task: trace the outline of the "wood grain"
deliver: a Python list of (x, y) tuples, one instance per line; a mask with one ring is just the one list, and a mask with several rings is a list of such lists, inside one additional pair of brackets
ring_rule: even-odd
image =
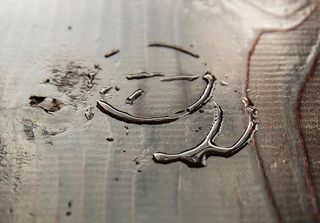
[[(318, 152), (319, 112), (319, 64), (314, 65), (314, 70), (307, 70), (314, 58), (309, 58), (319, 39), (320, 10), (316, 8), (310, 17), (307, 12), (301, 25), (285, 31), (276, 21), (284, 19), (267, 13), (266, 18), (257, 16), (262, 11), (247, 3), (197, 0), (191, 1), (163, 1), (47, 0), (2, 0), (0, 6), (0, 223), (37, 222), (130, 222), (134, 223), (159, 222), (319, 222), (319, 156)], [(247, 124), (241, 98), (246, 95), (245, 89), (248, 84), (250, 90), (248, 94), (257, 107), (260, 126), (254, 144), (248, 146), (231, 158), (210, 157), (206, 168), (190, 168), (180, 162), (167, 165), (156, 164), (152, 160), (152, 154), (157, 151), (176, 152), (185, 150), (200, 142), (208, 132), (215, 113), (212, 102), (205, 106), (203, 113), (194, 113), (189, 117), (170, 124), (157, 126), (129, 125), (111, 118), (94, 108), (94, 118), (88, 121), (84, 116), (87, 106), (95, 106), (97, 99), (104, 99), (121, 109), (139, 116), (156, 116), (170, 114), (191, 104), (201, 95), (205, 82), (200, 78), (194, 81), (161, 82), (158, 77), (142, 80), (126, 80), (125, 75), (142, 71), (161, 72), (173, 76), (183, 73), (200, 74), (207, 70), (211, 71), (219, 80), (227, 81), (228, 85), (217, 85), (213, 97), (225, 112), (223, 126), (217, 142), (223, 145), (231, 145), (240, 137)], [(46, 96), (60, 99), (65, 104), (60, 110), (51, 114), (30, 106), (28, 98), (32, 95)], [(83, 75), (75, 75), (62, 87), (51, 81), (66, 74), (71, 68), (80, 73), (94, 68), (94, 64), (99, 64), (102, 69), (96, 76), (92, 89), (87, 89)], [(200, 60), (170, 49), (148, 48), (148, 43), (158, 41), (181, 45), (200, 54)], [(138, 88), (146, 91), (132, 106), (125, 104), (126, 97)], [(254, 41), (265, 24), (278, 28), (279, 32), (264, 32), (255, 46)], [(99, 90), (109, 85), (118, 86), (120, 91), (112, 90), (107, 95), (100, 95)], [(119, 53), (109, 58), (103, 56), (112, 49), (120, 49)], [(248, 53), (254, 45), (254, 50), (248, 64)], [(258, 11), (242, 12), (248, 6)], [(247, 69), (251, 75), (247, 81)], [(43, 83), (47, 78), (52, 82)], [(106, 138), (114, 138), (111, 143)], [(290, 21), (296, 18), (288, 16)]]

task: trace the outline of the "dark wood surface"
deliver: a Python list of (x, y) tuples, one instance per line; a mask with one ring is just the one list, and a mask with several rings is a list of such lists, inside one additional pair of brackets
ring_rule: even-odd
[[(165, 1), (49, 0), (2, 0), (0, 4), (0, 205), (0, 223), (37, 222), (137, 222), (302, 222), (320, 222), (320, 155), (319, 150), (320, 136), (320, 11), (318, 1), (202, 1)], [(217, 142), (222, 145), (231, 146), (242, 134), (248, 122), (241, 98), (249, 95), (258, 110), (259, 129), (252, 143), (230, 158), (209, 157), (205, 168), (191, 168), (180, 162), (165, 165), (154, 163), (151, 156), (155, 152), (179, 152), (195, 146), (205, 137), (211, 126), (216, 111), (212, 102), (203, 107), (204, 113), (198, 112), (172, 123), (154, 126), (127, 124), (109, 117), (95, 108), (96, 100), (102, 99), (127, 112), (140, 116), (155, 116), (171, 114), (186, 107), (199, 98), (206, 83), (200, 78), (190, 81), (161, 82), (159, 77), (140, 80), (127, 80), (124, 75), (143, 71), (163, 72), (167, 75), (186, 74), (200, 74), (208, 69), (218, 79), (212, 99), (219, 104), (224, 112), (224, 121)], [(47, 113), (41, 108), (30, 106), (29, 97), (33, 95), (55, 98), (64, 103), (58, 112)], [(192, 49), (200, 55), (199, 59), (168, 49), (146, 47), (154, 41), (176, 44)], [(127, 96), (138, 89), (146, 91), (133, 105), (124, 104)], [(92, 89), (87, 87), (86, 73), (95, 70), (95, 63), (101, 67), (94, 80)], [(106, 95), (98, 94), (102, 87), (119, 86), (119, 91), (113, 89)], [(90, 121), (85, 118), (86, 108), (93, 105), (94, 116)], [(120, 49), (119, 53), (106, 59), (104, 55), (114, 49)], [(219, 84), (222, 80), (228, 84)]]

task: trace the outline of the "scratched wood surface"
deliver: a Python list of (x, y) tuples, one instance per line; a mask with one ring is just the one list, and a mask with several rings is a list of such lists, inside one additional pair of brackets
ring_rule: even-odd
[[(251, 1), (206, 1), (202, 0), (184, 1), (165, 1), (139, 0), (134, 1), (86, 0), (2, 0), (0, 4), (0, 223), (41, 222), (210, 222), (319, 222), (320, 176), (320, 62), (319, 58), (320, 38), (320, 10), (317, 1)], [(258, 109), (259, 129), (253, 142), (231, 158), (210, 157), (205, 168), (190, 168), (180, 162), (164, 165), (153, 163), (152, 154), (157, 151), (180, 152), (200, 143), (209, 131), (215, 112), (213, 103), (209, 102), (203, 109), (203, 113), (198, 112), (178, 121), (166, 125), (150, 126), (128, 124), (112, 119), (93, 107), (94, 117), (90, 121), (85, 118), (86, 107), (95, 106), (97, 98), (106, 100), (122, 110), (141, 116), (165, 115), (183, 109), (199, 98), (205, 85), (201, 77), (194, 81), (161, 82), (158, 78), (127, 81), (124, 75), (144, 71), (155, 71), (169, 74), (200, 74), (208, 70), (218, 79), (212, 99), (223, 108), (224, 116), (222, 129), (217, 142), (223, 145), (232, 145), (240, 136), (248, 123), (241, 98), (248, 95)], [(30, 106), (28, 98), (33, 95), (56, 98), (64, 102), (61, 110), (50, 114), (38, 108)], [(172, 50), (146, 47), (152, 40), (177, 44), (193, 50), (200, 54), (200, 60)], [(126, 97), (136, 89), (143, 89), (146, 93), (132, 105), (124, 104)], [(87, 88), (85, 72), (95, 69), (94, 64), (101, 66), (91, 88)], [(104, 86), (118, 86), (119, 90), (112, 89), (106, 96), (98, 93)], [(121, 52), (107, 59), (103, 56), (114, 48)], [(222, 80), (228, 84), (219, 84)]]

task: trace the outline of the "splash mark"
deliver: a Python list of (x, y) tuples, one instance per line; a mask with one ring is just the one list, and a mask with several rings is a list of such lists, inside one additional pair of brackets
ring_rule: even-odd
[(35, 137), (34, 130), (37, 126), (38, 128), (37, 124), (35, 124), (32, 120), (28, 119), (24, 119), (22, 120), (23, 128), (24, 132), (27, 138), (27, 140), (34, 140)]
[(110, 51), (106, 53), (105, 53), (104, 57), (107, 58), (108, 58), (115, 55), (119, 53), (121, 51), (118, 49), (114, 49)]
[(134, 92), (127, 98), (125, 103), (128, 104), (132, 105), (135, 100), (141, 96), (144, 92), (143, 90), (139, 89)]
[(32, 96), (29, 97), (30, 102), (29, 103), (32, 107), (36, 107), (41, 109), (48, 113), (52, 112), (56, 112), (60, 110), (62, 108), (63, 102), (58, 99), (49, 97), (32, 95)]
[(200, 57), (199, 54), (196, 53), (192, 51), (181, 46), (170, 44), (159, 42), (153, 42), (147, 45), (150, 47), (161, 47), (173, 49), (184, 53), (196, 58), (199, 58)]
[(97, 101), (97, 108), (102, 112), (116, 119), (127, 123), (140, 124), (150, 124), (148, 125), (164, 124), (172, 122), (184, 117), (198, 110), (208, 102), (211, 94), (213, 90), (213, 86), (216, 79), (210, 72), (206, 72), (203, 77), (207, 84), (200, 98), (193, 104), (184, 110), (180, 112), (176, 112), (175, 114), (181, 114), (178, 116), (172, 116), (150, 117), (148, 118), (135, 116), (126, 112), (117, 109), (108, 103), (104, 101), (100, 100)]
[(160, 152), (154, 153), (153, 158), (155, 162), (162, 163), (169, 163), (179, 161), (186, 163), (190, 167), (206, 167), (207, 158), (210, 156), (217, 156), (230, 157), (238, 152), (250, 142), (254, 135), (257, 130), (258, 125), (256, 122), (256, 116), (255, 118), (256, 109), (250, 106), (247, 100), (243, 100), (247, 111), (249, 115), (249, 123), (246, 130), (240, 138), (235, 144), (230, 147), (226, 147), (218, 146), (214, 141), (216, 137), (220, 131), (222, 125), (223, 117), (223, 113), (220, 107), (214, 102), (216, 109), (217, 107), (218, 112), (214, 119), (214, 122), (207, 136), (201, 143), (194, 147), (190, 149), (180, 153), (174, 154), (169, 154)]
[(126, 77), (128, 80), (137, 79), (150, 78), (152, 77), (165, 76), (162, 72), (150, 72), (152, 73), (144, 72), (140, 72), (138, 73), (130, 74), (126, 75)]
[(199, 75), (176, 75), (178, 76), (173, 76), (160, 79), (162, 80), (160, 81), (167, 82), (181, 80), (193, 81), (199, 78)]

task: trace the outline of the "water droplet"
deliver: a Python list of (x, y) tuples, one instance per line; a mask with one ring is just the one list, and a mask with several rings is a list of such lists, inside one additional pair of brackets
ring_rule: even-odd
[(138, 165), (140, 164), (140, 157), (135, 157), (131, 160), (133, 160), (137, 166)]
[(166, 82), (173, 81), (182, 80), (193, 81), (199, 78), (199, 75), (178, 75), (176, 76), (172, 76), (160, 79), (162, 80), (160, 81)]
[(128, 80), (137, 79), (151, 78), (152, 77), (164, 76), (165, 75), (161, 72), (152, 72), (150, 73), (143, 71), (142, 72), (131, 74), (126, 75), (126, 77)]
[(219, 81), (220, 85), (223, 86), (228, 86), (229, 85), (228, 82), (221, 80), (223, 81)]
[(125, 103), (128, 104), (132, 105), (135, 100), (141, 96), (144, 92), (143, 90), (139, 89), (135, 91), (127, 98)]
[(104, 57), (106, 58), (110, 57), (119, 53), (121, 51), (118, 49), (114, 49), (110, 51), (106, 53), (105, 53)]
[(87, 83), (87, 87), (91, 89), (93, 86), (93, 81), (95, 77), (97, 74), (97, 72), (96, 72), (90, 71), (92, 72), (89, 72), (88, 76), (87, 74), (88, 79)]
[(110, 137), (105, 139), (109, 142), (113, 142), (114, 140), (114, 139)]
[(98, 70), (102, 70), (101, 66), (98, 64), (94, 64), (94, 68)]
[(94, 116), (93, 108), (95, 107), (89, 106), (86, 108), (85, 117), (88, 119), (86, 120), (91, 120)]
[(46, 80), (42, 82), (44, 83), (49, 83), (50, 81), (50, 79), (46, 79)]
[(110, 86), (108, 87), (102, 88), (99, 93), (102, 94), (106, 94), (114, 87)]
[(161, 47), (173, 49), (189, 55), (193, 57), (198, 58), (200, 57), (199, 54), (196, 53), (191, 50), (185, 48), (181, 46), (173, 45), (175, 44), (170, 44), (159, 42), (154, 42), (147, 45), (150, 47)]

